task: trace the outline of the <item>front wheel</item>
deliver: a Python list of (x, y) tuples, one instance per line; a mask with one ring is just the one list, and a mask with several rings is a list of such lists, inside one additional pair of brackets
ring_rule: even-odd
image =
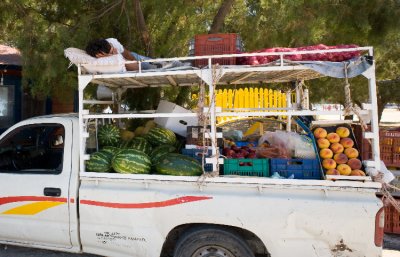
[(254, 257), (253, 253), (246, 242), (243, 238), (227, 230), (214, 227), (201, 227), (203, 228), (198, 228), (188, 231), (181, 236), (176, 245), (173, 257)]

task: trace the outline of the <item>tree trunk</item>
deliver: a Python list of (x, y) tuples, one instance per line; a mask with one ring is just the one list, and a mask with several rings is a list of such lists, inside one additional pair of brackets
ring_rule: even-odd
[(380, 122), (380, 120), (381, 120), (384, 108), (384, 106), (387, 104), (380, 101), (378, 101), (378, 122)]
[(141, 38), (146, 48), (145, 51), (146, 51), (146, 55), (149, 56), (153, 57), (154, 52), (149, 32), (147, 28), (142, 9), (141, 7), (140, 0), (134, 0), (134, 7), (137, 24), (138, 29), (141, 36)]
[(378, 115), (378, 119), (380, 122), (384, 109), (385, 105), (388, 103), (396, 102), (397, 104), (399, 101), (399, 96), (398, 89), (397, 89), (400, 85), (400, 76), (399, 76), (394, 79), (382, 80), (376, 81), (377, 91)]
[(212, 34), (220, 32), (222, 28), (225, 18), (229, 13), (235, 0), (224, 0), (219, 9), (215, 17), (214, 18), (213, 22), (209, 31), (209, 34)]
[(377, 103), (378, 111), (377, 109), (378, 115), (378, 123), (380, 122), (383, 112), (384, 108), (387, 103), (388, 102), (384, 100), (381, 96), (379, 92), (379, 88), (378, 86), (377, 95)]

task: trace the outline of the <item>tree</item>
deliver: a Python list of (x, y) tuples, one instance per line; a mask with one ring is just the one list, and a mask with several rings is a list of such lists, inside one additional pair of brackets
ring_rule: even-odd
[[(396, 79), (400, 73), (400, 35), (398, 31), (400, 19), (392, 18), (400, 16), (400, 3), (396, 0), (386, 0), (354, 1), (350, 0), (334, 1), (327, 0), (313, 1), (294, 0), (290, 1), (252, 0), (241, 1), (223, 0), (166, 1), (152, 0), (141, 1), (135, 0), (74, 0), (66, 1), (50, 0), (46, 1), (32, 0), (0, 0), (1, 42), (13, 45), (21, 50), (23, 57), (23, 70), (24, 84), (33, 94), (40, 95), (62, 94), (62, 89), (66, 87), (76, 87), (76, 73), (72, 67), (66, 72), (68, 62), (63, 55), (63, 50), (68, 47), (84, 48), (89, 40), (100, 37), (114, 37), (119, 39), (126, 47), (139, 53), (160, 57), (184, 56), (188, 54), (188, 42), (197, 34), (202, 34), (211, 31), (239, 33), (243, 39), (247, 51), (276, 46), (293, 47), (323, 43), (329, 45), (354, 43), (360, 45), (374, 45), (378, 81)], [(344, 83), (340, 80), (327, 78), (308, 82), (313, 102), (344, 100), (340, 89)], [(351, 79), (353, 102), (366, 102), (367, 88), (361, 78)], [(394, 86), (379, 86), (380, 99), (385, 99), (387, 92), (394, 97), (389, 101), (400, 102), (396, 95)], [(176, 89), (169, 89), (165, 91), (173, 99), (177, 99), (178, 93)], [(145, 27), (137, 27), (144, 20)], [(139, 2), (141, 11), (136, 7)]]
[(142, 40), (146, 49), (146, 54), (149, 56), (153, 56), (154, 53), (152, 45), (151, 39), (144, 17), (140, 2), (140, 0), (134, 0), (134, 7), (138, 30)]
[(385, 105), (389, 103), (399, 103), (400, 95), (400, 90), (399, 92), (400, 84), (400, 76), (394, 79), (378, 81), (378, 87), (379, 91), (378, 98), (378, 111), (379, 119), (381, 118)]
[(221, 5), (218, 11), (213, 20), (211, 27), (209, 31), (209, 34), (212, 34), (220, 32), (222, 28), (225, 18), (229, 13), (231, 9), (234, 2), (234, 0), (224, 0)]

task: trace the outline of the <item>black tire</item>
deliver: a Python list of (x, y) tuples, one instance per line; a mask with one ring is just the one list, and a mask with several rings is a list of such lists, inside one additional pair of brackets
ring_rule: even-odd
[(180, 237), (175, 247), (174, 253), (173, 257), (254, 257), (253, 253), (244, 239), (237, 235), (227, 230), (221, 228), (209, 226), (203, 226), (188, 231)]

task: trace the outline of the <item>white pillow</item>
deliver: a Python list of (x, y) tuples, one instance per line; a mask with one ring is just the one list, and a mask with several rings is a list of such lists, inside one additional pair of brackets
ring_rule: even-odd
[(116, 54), (111, 56), (98, 58), (93, 57), (89, 55), (83, 50), (76, 48), (68, 48), (64, 50), (65, 56), (75, 65), (81, 64), (85, 70), (89, 73), (117, 73), (126, 72), (125, 61), (124, 57), (120, 54)]

